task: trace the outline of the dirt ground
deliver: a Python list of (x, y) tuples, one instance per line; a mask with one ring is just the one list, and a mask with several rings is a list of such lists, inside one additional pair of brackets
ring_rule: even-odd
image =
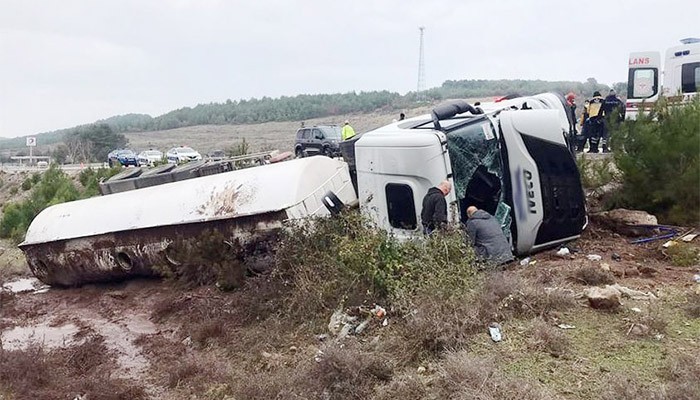
[[(90, 285), (79, 288), (12, 294), (6, 290), (0, 293), (0, 399), (192, 399), (230, 399), (265, 398), (274, 391), (281, 398), (297, 398), (284, 389), (294, 371), (312, 372), (324, 362), (318, 358), (342, 349), (356, 349), (361, 357), (379, 357), (397, 344), (394, 336), (405, 322), (389, 314), (389, 326), (375, 326), (340, 343), (326, 338), (329, 329), (319, 324), (292, 324), (279, 313), (275, 292), (264, 284), (268, 276), (249, 277), (244, 288), (226, 294), (213, 287), (187, 289), (159, 280), (138, 280), (110, 285)], [(699, 266), (683, 267), (673, 266), (656, 241), (641, 245), (628, 244), (628, 238), (590, 226), (581, 239), (569, 245), (573, 255), (561, 259), (553, 250), (534, 255), (528, 265), (513, 264), (505, 274), (542, 285), (580, 293), (592, 271), (603, 271), (616, 283), (637, 290), (653, 293), (658, 300), (625, 300), (619, 312), (596, 311), (580, 298), (576, 306), (544, 322), (534, 318), (502, 322), (503, 342), (494, 343), (485, 331), (468, 338), (467, 355), (494, 362), (493, 373), (516, 379), (541, 388), (548, 398), (588, 399), (604, 398), (612, 382), (626, 382), (642, 396), (616, 398), (643, 398), (647, 386), (672, 385), (661, 373), (677, 354), (695, 356), (690, 362), (700, 363), (700, 320), (697, 314), (700, 284), (693, 281)], [(389, 375), (375, 380), (372, 398), (424, 398), (419, 389), (412, 395), (395, 388), (408, 384), (428, 386), (460, 353), (428, 362), (419, 360), (394, 363)], [(533, 350), (531, 333), (539, 324), (560, 331), (568, 345), (564, 355)], [(342, 398), (325, 392), (307, 398)], [(602, 256), (600, 262), (587, 259), (590, 253)], [(369, 398), (359, 392), (345, 398)], [(333, 368), (344, 370), (342, 357)], [(4, 282), (15, 279), (3, 274)], [(352, 368), (364, 368), (360, 361)], [(645, 325), (639, 333), (634, 326)], [(588, 273), (574, 273), (587, 268)]]

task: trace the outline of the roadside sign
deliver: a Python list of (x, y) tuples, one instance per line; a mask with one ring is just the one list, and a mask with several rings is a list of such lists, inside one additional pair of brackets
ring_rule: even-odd
[(36, 141), (36, 137), (26, 137), (26, 146), (33, 147), (34, 147), (37, 145)]

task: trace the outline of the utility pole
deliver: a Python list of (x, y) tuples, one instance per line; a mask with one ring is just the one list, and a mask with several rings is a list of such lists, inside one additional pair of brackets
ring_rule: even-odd
[(424, 53), (424, 33), (425, 27), (420, 25), (419, 29), (420, 33), (419, 55), (418, 72), (417, 89), (417, 93), (422, 92), (425, 88), (425, 76)]

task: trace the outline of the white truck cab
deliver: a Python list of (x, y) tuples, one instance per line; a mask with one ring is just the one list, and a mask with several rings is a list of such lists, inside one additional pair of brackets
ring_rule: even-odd
[(658, 99), (661, 94), (675, 102), (686, 102), (696, 95), (700, 86), (700, 39), (695, 38), (681, 39), (681, 45), (669, 48), (666, 52), (663, 65), (661, 61), (661, 54), (657, 51), (634, 52), (630, 54), (628, 64), (628, 87), (626, 107), (626, 116), (630, 119), (636, 119), (638, 112), (651, 107)]
[(496, 216), (517, 254), (527, 254), (577, 238), (586, 225), (585, 201), (575, 160), (569, 150), (566, 139), (568, 128), (562, 102), (554, 95), (549, 94), (474, 107), (460, 100), (436, 107), (431, 114), (397, 122), (364, 134), (345, 145), (344, 155), (354, 176), (361, 209), (381, 227), (400, 237), (420, 235), (422, 231), (420, 216), (423, 198), (429, 188), (448, 178), (453, 184), (453, 191), (447, 196), (449, 220), (454, 223), (466, 222), (466, 208), (472, 204)]

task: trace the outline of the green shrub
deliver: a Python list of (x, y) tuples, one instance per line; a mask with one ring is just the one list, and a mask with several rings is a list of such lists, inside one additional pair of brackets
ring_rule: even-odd
[(42, 174), (35, 174), (30, 179), (32, 191), (28, 199), (17, 203), (10, 203), (5, 206), (2, 218), (0, 222), (0, 237), (9, 238), (18, 243), (22, 241), (28, 227), (35, 216), (48, 206), (80, 198), (80, 193), (68, 176), (54, 164)]
[(675, 224), (696, 224), (700, 219), (700, 164), (700, 97), (696, 97), (691, 103), (683, 106), (671, 106), (663, 97), (647, 115), (640, 115), (636, 121), (626, 121), (611, 130), (616, 164), (623, 174), (624, 182), (615, 205), (648, 211), (656, 215), (664, 222)]
[(358, 305), (364, 302), (380, 302), (407, 309), (411, 306), (411, 301), (426, 293), (436, 296), (447, 297), (463, 293), (471, 287), (476, 268), (476, 262), (473, 251), (466, 243), (463, 233), (456, 231), (433, 235), (423, 240), (400, 241), (385, 231), (378, 228), (360, 213), (353, 211), (334, 218), (322, 218), (294, 223), (283, 234), (277, 249), (276, 258), (277, 273), (282, 275), (293, 286), (288, 303), (291, 309), (303, 315), (310, 315), (334, 309), (343, 303)]
[(688, 243), (680, 242), (680, 241), (668, 248), (666, 252), (672, 264), (679, 267), (691, 267), (698, 263), (700, 255), (700, 249)]
[(84, 189), (82, 196), (84, 198), (95, 196), (99, 194), (99, 182), (107, 179), (115, 175), (120, 172), (122, 168), (119, 166), (109, 168), (102, 168), (94, 169), (90, 167), (81, 171), (78, 178)]

